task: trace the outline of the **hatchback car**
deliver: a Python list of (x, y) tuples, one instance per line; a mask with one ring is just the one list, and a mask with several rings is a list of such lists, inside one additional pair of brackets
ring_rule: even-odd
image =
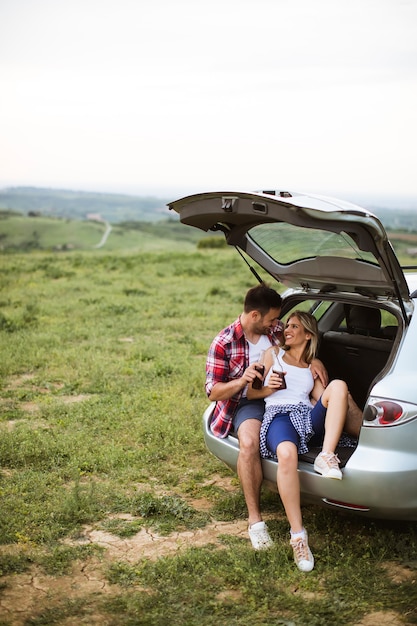
[[(213, 192), (191, 195), (172, 202), (169, 207), (178, 213), (182, 223), (207, 231), (222, 231), (228, 244), (235, 247), (245, 259), (247, 254), (276, 281), (287, 287), (283, 295), (282, 318), (286, 319), (294, 309), (308, 310), (318, 319), (320, 339), (318, 356), (327, 368), (330, 379), (340, 378), (346, 381), (355, 400), (363, 412), (363, 424), (355, 447), (337, 448), (343, 472), (343, 481), (325, 480), (312, 469), (318, 449), (313, 449), (298, 459), (302, 501), (345, 510), (367, 517), (417, 521), (417, 311), (417, 268), (406, 272), (401, 267), (380, 221), (376, 216), (357, 206), (334, 199), (289, 192), (269, 191), (264, 192)], [(209, 450), (236, 472), (239, 446), (234, 433), (222, 439), (212, 435), (209, 425), (214, 405), (210, 403), (203, 417), (204, 438)], [(262, 460), (265, 484), (276, 491), (277, 459)]]

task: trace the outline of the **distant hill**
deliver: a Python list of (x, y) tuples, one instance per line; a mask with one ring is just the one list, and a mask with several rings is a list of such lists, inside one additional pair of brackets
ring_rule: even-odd
[(91, 215), (100, 216), (103, 220), (113, 223), (125, 221), (140, 221), (155, 222), (169, 217), (177, 219), (177, 215), (170, 212), (166, 205), (172, 198), (167, 199), (147, 196), (134, 196), (119, 194), (100, 193), (30, 187), (13, 187), (0, 190), (0, 209), (8, 209), (28, 215), (32, 214), (53, 217), (59, 217), (82, 220), (87, 219)]
[(27, 252), (35, 250), (65, 251), (102, 249), (106, 251), (118, 250), (145, 251), (175, 251), (182, 252), (195, 249), (202, 239), (219, 239), (223, 242), (223, 234), (209, 235), (198, 230), (182, 224), (178, 219), (161, 220), (153, 222), (141, 222), (137, 221), (108, 224), (95, 220), (67, 219), (69, 218), (24, 215), (10, 210), (0, 210), (0, 253), (19, 252)]
[[(167, 219), (178, 220), (177, 213), (168, 210), (167, 205), (173, 198), (79, 191), (71, 190), (62, 190), (33, 187), (8, 187), (0, 190), (0, 209), (17, 211), (26, 215), (33, 215), (49, 217), (58, 217), (79, 220), (98, 218), (113, 224), (125, 222), (156, 222)], [(392, 206), (386, 206), (382, 199), (374, 200), (368, 199), (368, 202), (357, 202), (362, 206), (378, 216), (387, 229), (403, 229), (417, 231), (417, 204), (406, 208), (402, 205), (395, 206), (395, 199)]]
[[(27, 216), (59, 217), (74, 220), (81, 220), (92, 219), (105, 221), (116, 224), (139, 222), (155, 223), (168, 220), (173, 221), (179, 221), (178, 215), (168, 209), (167, 203), (174, 199), (151, 196), (137, 196), (133, 195), (63, 190), (33, 187), (11, 187), (0, 190), (0, 210), (12, 210)], [(365, 202), (358, 202), (359, 205), (377, 215), (387, 230), (405, 230), (417, 232), (417, 200), (415, 207), (412, 203), (406, 208), (402, 204), (395, 205), (395, 199), (391, 201), (393, 206), (386, 206), (382, 199), (376, 200), (369, 199)]]
[[(182, 224), (179, 220), (171, 219), (148, 222), (130, 221), (111, 224), (95, 220), (74, 220), (58, 217), (30, 216), (10, 210), (0, 210), (0, 254), (21, 253), (46, 250), (53, 252), (99, 250), (106, 252), (123, 250), (125, 252), (181, 252), (194, 251), (199, 248), (214, 248), (225, 247), (226, 243), (222, 233), (206, 233)], [(413, 264), (417, 254), (417, 230), (411, 233), (409, 229), (388, 231), (388, 235), (402, 264)]]
[(413, 232), (417, 232), (417, 210), (413, 209), (391, 208), (378, 207), (373, 206), (371, 207), (364, 207), (379, 218), (386, 230), (407, 230)]

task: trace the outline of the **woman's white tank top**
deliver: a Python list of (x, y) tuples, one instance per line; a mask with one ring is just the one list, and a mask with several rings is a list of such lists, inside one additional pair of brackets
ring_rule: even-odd
[(268, 384), (269, 377), (273, 369), (286, 372), (285, 377), (287, 388), (278, 390), (269, 396), (265, 398), (265, 407), (288, 404), (297, 404), (301, 402), (311, 407), (310, 394), (314, 386), (314, 380), (311, 372), (310, 367), (305, 368), (289, 365), (283, 361), (285, 351), (280, 348), (278, 358), (275, 352), (273, 365), (269, 371), (264, 384)]

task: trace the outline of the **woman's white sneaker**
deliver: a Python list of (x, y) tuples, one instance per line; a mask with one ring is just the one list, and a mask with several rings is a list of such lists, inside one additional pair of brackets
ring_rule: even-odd
[(304, 538), (302, 537), (298, 537), (294, 539), (291, 539), (290, 544), (293, 550), (294, 556), (294, 560), (297, 566), (301, 571), (306, 572), (310, 572), (314, 567), (314, 558), (309, 547), (307, 533), (306, 533)]
[(343, 476), (339, 466), (340, 462), (336, 454), (330, 453), (321, 452), (316, 458), (314, 464), (314, 470), (318, 473), (325, 477), (330, 478), (342, 480)]

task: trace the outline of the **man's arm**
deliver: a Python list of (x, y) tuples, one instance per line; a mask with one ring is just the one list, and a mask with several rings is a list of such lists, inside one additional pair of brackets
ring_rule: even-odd
[(243, 390), (247, 383), (245, 382), (244, 377), (226, 382), (221, 382), (215, 383), (210, 394), (208, 395), (210, 401), (227, 400)]
[(312, 361), (310, 366), (313, 377), (315, 379), (318, 377), (323, 386), (323, 387), (327, 387), (329, 381), (328, 378), (328, 374), (326, 369), (323, 363), (319, 359), (315, 358)]
[(314, 382), (314, 386), (310, 395), (310, 399), (313, 400), (313, 405), (315, 405), (320, 398), (323, 393), (325, 389), (325, 388), (318, 376)]
[(259, 363), (253, 363), (243, 371), (242, 375), (235, 378), (230, 378), (230, 367), (229, 358), (223, 345), (215, 340), (214, 340), (209, 350), (206, 366), (206, 392), (210, 401), (227, 400), (239, 393), (244, 389), (246, 385), (251, 384), (257, 376), (255, 365), (259, 365)]
[(227, 382), (219, 382), (215, 383), (208, 397), (209, 397), (210, 401), (227, 400), (242, 391), (247, 385), (251, 385), (254, 379), (258, 377), (257, 373), (255, 369), (255, 365), (261, 365), (258, 363), (254, 363), (245, 369), (243, 375), (239, 378), (231, 380)]

